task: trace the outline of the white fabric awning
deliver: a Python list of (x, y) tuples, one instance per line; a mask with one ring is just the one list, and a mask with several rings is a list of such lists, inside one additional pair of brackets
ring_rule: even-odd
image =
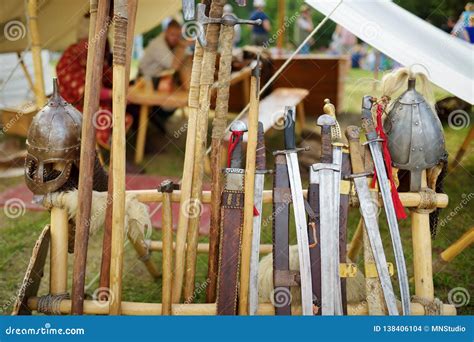
[[(76, 41), (77, 24), (89, 8), (89, 0), (43, 0), (38, 2), (38, 22), (40, 39), (42, 48), (60, 52)], [(22, 51), (28, 46), (29, 40), (27, 29), (26, 9), (24, 0), (0, 0), (0, 53)], [(135, 28), (135, 34), (139, 34), (147, 31), (160, 23), (167, 17), (177, 14), (181, 7), (181, 0), (139, 0)]]
[[(431, 81), (435, 84), (456, 96), (474, 105), (474, 46), (448, 34), (410, 13), (389, 0), (344, 0), (331, 17), (331, 19), (351, 32), (364, 41), (398, 62), (405, 66), (414, 66), (414, 71), (425, 72)], [(339, 0), (306, 0), (307, 4), (326, 15), (336, 6)]]

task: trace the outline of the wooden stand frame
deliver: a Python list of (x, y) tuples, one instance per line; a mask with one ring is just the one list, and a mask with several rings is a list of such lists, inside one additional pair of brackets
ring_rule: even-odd
[[(149, 251), (163, 251), (166, 255), (163, 266), (163, 277), (167, 285), (163, 287), (163, 292), (164, 303), (145, 303), (121, 302), (121, 314), (126, 315), (216, 315), (216, 303), (198, 304), (171, 304), (171, 290), (172, 268), (169, 263), (169, 259), (175, 247), (169, 228), (171, 223), (170, 211), (171, 203), (180, 201), (180, 192), (176, 190), (169, 194), (162, 193), (155, 190), (130, 191), (135, 194), (140, 201), (145, 203), (160, 201), (166, 209), (166, 235), (163, 241), (155, 241), (141, 242), (141, 246), (148, 246)], [(405, 207), (413, 209), (412, 228), (413, 234), (415, 295), (430, 301), (434, 299), (431, 264), (432, 260), (429, 228), (428, 213), (423, 212), (423, 195), (419, 193), (401, 193), (400, 197)], [(64, 294), (67, 290), (67, 238), (68, 220), (66, 211), (61, 208), (53, 208), (51, 212), (51, 254), (50, 277), (50, 294), (55, 295)], [(115, 312), (101, 301), (87, 300), (84, 303), (84, 314), (109, 314)], [(348, 315), (369, 315), (368, 303), (365, 301), (360, 303), (349, 305), (348, 310)], [(448, 203), (448, 197), (444, 194), (436, 194), (433, 203), (440, 208), (446, 207)], [(260, 304), (257, 314), (262, 315), (274, 315), (274, 310), (272, 304)], [(423, 315), (427, 314), (423, 305), (419, 303), (413, 302), (411, 308), (413, 315)], [(66, 314), (70, 313), (71, 307), (71, 300), (63, 299), (59, 306), (59, 312)], [(456, 308), (449, 304), (443, 304), (442, 311), (444, 315), (456, 315)], [(28, 305), (31, 310), (38, 310), (38, 297), (28, 298)], [(264, 203), (270, 203), (272, 199), (272, 191), (264, 191)], [(260, 245), (261, 253), (271, 253), (271, 245)], [(202, 191), (203, 202), (209, 202), (211, 197), (209, 191)], [(206, 244), (198, 244), (198, 252), (204, 253), (208, 251)], [(300, 307), (295, 307), (292, 314), (301, 314)], [(116, 280), (121, 282), (121, 278)]]

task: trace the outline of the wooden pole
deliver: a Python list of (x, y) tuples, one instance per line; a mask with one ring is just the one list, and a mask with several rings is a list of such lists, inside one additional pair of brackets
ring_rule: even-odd
[[(416, 296), (430, 301), (434, 300), (434, 291), (432, 267), (432, 254), (431, 237), (429, 219), (429, 213), (416, 209), (411, 210), (412, 228), (413, 257), (414, 267), (415, 291)], [(422, 188), (426, 186), (427, 182), (426, 175), (426, 171), (423, 170), (421, 184)]]
[(277, 46), (278, 52), (281, 56), (284, 46), (284, 43), (285, 39), (284, 35), (285, 19), (286, 11), (285, 0), (278, 0), (278, 28), (282, 30), (284, 32), (280, 34), (279, 34), (277, 38)]
[[(156, 202), (162, 202), (162, 194), (154, 190), (131, 190), (126, 192), (136, 196), (138, 201), (145, 203)], [(399, 193), (403, 206), (407, 208), (416, 207), (421, 203), (421, 197), (420, 193), (404, 192), (406, 193)], [(434, 202), (437, 208), (446, 208), (449, 202), (448, 195), (439, 193), (434, 196)], [(263, 203), (268, 204), (272, 203), (272, 190), (263, 190)], [(211, 191), (202, 191), (202, 203), (207, 204), (211, 202)], [(177, 190), (172, 193), (172, 202), (180, 202), (182, 195), (182, 191)], [(303, 190), (303, 194), (306, 199), (307, 196), (307, 190)], [(378, 201), (379, 205), (384, 205), (379, 197)], [(353, 201), (357, 200), (354, 196)]]
[(172, 223), (171, 194), (173, 191), (173, 183), (169, 181), (164, 181), (161, 185), (161, 191), (163, 194), (162, 219), (163, 217), (162, 228), (163, 249), (162, 262), (163, 275), (162, 282), (162, 315), (172, 315), (172, 262), (173, 246)]
[(51, 225), (50, 232), (51, 236), (50, 263), (50, 294), (55, 295), (63, 294), (67, 293), (68, 259), (68, 215), (66, 209), (54, 207), (51, 210)]
[[(161, 276), (160, 272), (153, 261), (150, 257), (151, 251), (144, 238), (143, 234), (136, 222), (130, 222), (128, 229), (128, 237), (138, 255), (139, 260), (141, 260), (144, 264), (151, 276), (156, 279)], [(107, 296), (107, 291), (103, 291)], [(102, 299), (106, 301), (106, 298)]]
[(34, 72), (34, 90), (36, 99), (36, 103), (38, 108), (42, 108), (46, 102), (46, 101), (43, 70), (41, 52), (41, 43), (39, 34), (38, 21), (38, 5), (37, 0), (27, 0), (27, 11), (29, 32), (31, 44), (31, 50), (33, 62)]
[[(172, 315), (216, 315), (217, 309), (215, 302), (205, 304), (172, 304)], [(143, 315), (162, 315), (162, 304), (158, 303), (150, 303), (122, 302), (122, 313), (125, 315), (132, 315), (136, 316)], [(87, 299), (84, 303), (84, 310), (86, 314), (107, 315), (109, 311), (108, 307), (97, 301)], [(348, 304), (348, 315), (368, 315), (368, 309), (366, 301), (360, 303)], [(257, 315), (274, 315), (274, 306), (270, 303), (263, 303), (258, 306)], [(425, 309), (420, 303), (411, 303), (411, 315), (425, 315)], [(60, 313), (68, 313), (71, 308), (71, 300), (62, 300), (59, 306)], [(443, 314), (449, 316), (456, 315), (456, 309), (453, 305), (447, 304), (443, 304)], [(28, 299), (28, 307), (32, 310), (37, 310), (38, 306), (38, 297), (32, 297)], [(296, 306), (292, 308), (292, 314), (301, 314), (301, 308)]]
[(189, 209), (190, 205), (192, 181), (194, 162), (195, 143), (196, 135), (197, 116), (199, 105), (199, 93), (203, 54), (204, 50), (196, 39), (191, 75), (188, 102), (189, 112), (188, 116), (187, 131), (185, 154), (181, 184), (180, 208), (178, 224), (176, 236), (176, 244), (174, 273), (172, 295), (172, 302), (177, 303), (180, 301), (184, 276), (184, 272), (186, 245), (186, 240), (190, 213)]
[(18, 62), (19, 60), (20, 65), (31, 90), (35, 93), (35, 97), (36, 95), (36, 91), (34, 83), (28, 70), (24, 62), (23, 57), (20, 52), (17, 52)]
[(113, 122), (112, 143), (115, 152), (113, 157), (112, 170), (113, 177), (112, 230), (111, 258), (110, 277), (110, 314), (115, 315), (121, 314), (122, 289), (123, 255), (125, 214), (125, 155), (126, 151), (125, 146), (125, 119), (126, 97), (126, 89), (125, 82), (127, 78), (126, 73), (126, 60), (128, 59), (126, 45), (127, 41), (128, 9), (128, 5), (126, 0), (114, 0), (114, 23), (115, 27), (114, 38), (113, 67)]
[[(113, 146), (111, 146), (110, 153), (108, 188), (108, 192), (104, 230), (102, 254), (101, 267), (99, 285), (100, 288), (109, 288), (110, 274), (111, 247), (112, 231), (112, 214), (113, 192), (113, 174), (112, 170), (113, 166)], [(133, 44), (133, 38), (137, 6), (137, 0), (128, 0), (128, 5), (129, 17), (127, 31), (127, 41), (126, 45), (127, 51), (127, 56), (131, 56)], [(131, 57), (126, 60), (125, 89), (127, 93), (130, 74)], [(145, 264), (151, 275), (155, 277), (159, 276), (154, 264), (149, 259)], [(98, 300), (107, 300), (108, 291), (103, 291), (99, 293), (102, 297)], [(140, 254), (140, 242), (136, 242), (132, 241), (135, 249)]]
[[(161, 241), (148, 241), (150, 251), (162, 251), (164, 247), (163, 246), (163, 242)], [(267, 254), (272, 253), (272, 245), (270, 244), (261, 244), (259, 248), (260, 252), (260, 254)], [(197, 253), (206, 254), (204, 253), (209, 253), (209, 244), (207, 243), (199, 243), (197, 249)], [(173, 242), (173, 250), (175, 249), (175, 245)]]
[(257, 139), (258, 129), (259, 102), (260, 76), (260, 67), (258, 63), (254, 70), (251, 78), (250, 95), (250, 106), (248, 120), (248, 136), (246, 157), (245, 178), (244, 216), (241, 249), (240, 291), (239, 294), (239, 315), (248, 315), (249, 309), (248, 301), (250, 281), (250, 264), (252, 245), (253, 219), (254, 211), (254, 190), (255, 182), (256, 160)]
[(353, 237), (352, 238), (348, 251), (347, 256), (351, 261), (355, 262), (362, 247), (363, 241), (363, 235), (364, 229), (362, 216), (359, 220), (359, 221), (358, 225)]
[(106, 38), (105, 34), (96, 36), (95, 32), (101, 32), (106, 24), (108, 16), (110, 4), (110, 0), (101, 0), (95, 8), (96, 1), (91, 1), (91, 9), (93, 12), (97, 8), (97, 14), (94, 32), (89, 32), (88, 57), (85, 86), (83, 118), (81, 140), (81, 149), (79, 175), (78, 197), (79, 199), (76, 217), (76, 232), (75, 237), (72, 298), (73, 303), (72, 308), (72, 314), (82, 314), (83, 310), (84, 290), (90, 220), (92, 197), (93, 176), (95, 159), (95, 130), (93, 121), (95, 114), (99, 108), (99, 99), (102, 80), (102, 72)]
[(208, 278), (208, 285), (206, 291), (206, 298), (209, 303), (215, 302), (216, 297), (219, 250), (218, 252), (220, 228), (220, 200), (222, 189), (221, 167), (222, 163), (222, 141), (225, 136), (225, 128), (227, 124), (230, 82), (232, 67), (232, 48), (234, 36), (234, 27), (223, 25), (220, 33), (221, 51), (219, 68), (215, 115), (213, 122), (210, 164), (214, 167), (211, 167), (211, 213), (209, 239)]
[[(208, 46), (204, 50), (199, 92), (199, 109), (197, 118), (195, 142), (194, 163), (192, 176), (191, 199), (190, 205), (197, 209), (196, 214), (189, 216), (189, 225), (187, 234), (186, 263), (186, 272), (184, 288), (184, 296), (187, 302), (194, 297), (195, 275), (196, 270), (197, 246), (199, 229), (202, 187), (204, 174), (204, 162), (206, 154), (208, 126), (208, 120), (210, 108), (212, 87), (214, 83), (214, 77), (215, 71), (217, 50), (220, 30), (220, 24), (209, 24), (207, 27), (206, 38)], [(212, 18), (221, 18), (223, 13), (223, 7), (225, 4), (226, 0), (212, 0), (209, 15)]]
[(440, 256), (444, 262), (450, 262), (458, 255), (464, 250), (474, 243), (474, 227), (471, 227), (467, 232), (463, 234), (461, 238), (454, 243), (442, 252)]

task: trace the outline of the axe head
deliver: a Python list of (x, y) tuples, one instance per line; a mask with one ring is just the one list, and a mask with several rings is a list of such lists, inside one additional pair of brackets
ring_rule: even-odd
[(184, 18), (186, 21), (195, 19), (195, 0), (182, 0), (182, 7)]

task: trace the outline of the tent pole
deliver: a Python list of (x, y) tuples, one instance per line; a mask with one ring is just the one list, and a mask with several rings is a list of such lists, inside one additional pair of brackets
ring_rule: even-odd
[(35, 93), (35, 97), (36, 96), (35, 87), (33, 80), (23, 60), (23, 57), (20, 52), (17, 52), (18, 62), (19, 60), (20, 65), (31, 90)]
[(36, 100), (37, 107), (40, 108), (46, 103), (46, 101), (43, 70), (42, 65), (41, 48), (38, 24), (37, 20), (38, 14), (38, 7), (37, 0), (27, 0), (27, 12), (29, 32), (31, 43), (31, 51), (33, 60), (34, 70), (34, 89)]

